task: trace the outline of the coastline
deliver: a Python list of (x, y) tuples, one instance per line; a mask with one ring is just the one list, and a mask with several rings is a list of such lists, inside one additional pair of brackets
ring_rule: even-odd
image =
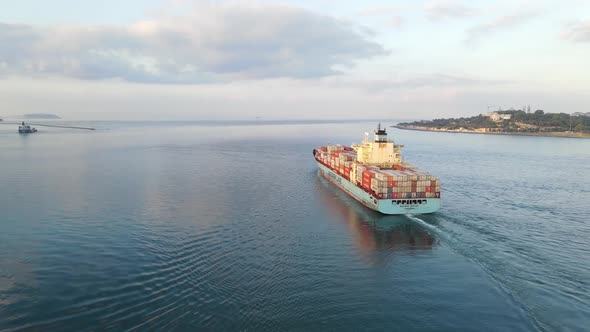
[(403, 130), (428, 131), (433, 132), (456, 133), (478, 134), (495, 135), (527, 136), (550, 137), (580, 138), (590, 138), (590, 133), (577, 133), (555, 132), (486, 132), (471, 130), (461, 129), (463, 130), (437, 129), (427, 127), (413, 126), (403, 126), (395, 125), (391, 127)]

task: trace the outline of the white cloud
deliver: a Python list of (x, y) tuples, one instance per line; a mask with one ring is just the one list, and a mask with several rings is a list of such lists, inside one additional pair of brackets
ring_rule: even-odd
[(353, 66), (356, 61), (388, 53), (382, 46), (370, 40), (365, 29), (351, 23), (297, 8), (283, 5), (231, 4), (214, 5), (201, 3), (187, 14), (180, 16), (166, 16), (138, 22), (129, 26), (54, 26), (45, 28), (26, 25), (0, 24), (0, 64), (0, 73), (20, 75), (55, 74), (84, 79), (97, 79), (120, 78), (130, 81), (144, 82), (191, 83), (238, 79), (280, 77), (308, 78), (328, 76), (339, 73), (336, 68)]
[(403, 26), (405, 21), (401, 16), (394, 16), (390, 18), (389, 25), (395, 28), (399, 28)]
[(494, 80), (482, 78), (451, 75), (437, 73), (426, 75), (417, 75), (402, 79), (367, 79), (355, 80), (348, 78), (327, 78), (322, 81), (332, 87), (352, 87), (374, 93), (378, 93), (404, 90), (406, 91), (429, 88), (439, 89), (440, 88), (463, 89), (507, 85), (515, 82), (504, 80)]
[[(374, 118), (410, 118), (414, 115), (428, 116), (434, 108), (441, 112), (446, 104), (450, 115), (455, 110), (452, 105), (464, 94), (475, 91), (489, 91), (492, 86), (496, 89), (510, 87), (510, 82), (438, 74), (395, 79), (357, 79), (341, 76), (334, 76), (311, 80), (280, 78), (246, 80), (213, 84), (181, 85), (132, 83), (119, 80), (104, 80), (84, 81), (54, 77), (46, 79), (18, 78), (7, 78), (0, 81), (0, 103), (8, 110), (17, 110), (16, 114), (45, 112), (57, 114), (67, 119), (119, 120), (226, 119), (255, 119), (258, 115), (265, 119), (280, 118), (331, 118), (335, 119)], [(2, 116), (10, 117), (6, 110)], [(32, 92), (36, 98), (30, 98)]]
[(585, 42), (590, 43), (590, 19), (588, 20), (575, 22), (567, 25), (566, 27), (562, 32), (561, 37), (566, 40), (574, 42)]
[(506, 30), (525, 23), (539, 15), (539, 12), (522, 12), (517, 14), (502, 16), (497, 18), (489, 22), (477, 25), (467, 30), (467, 37), (465, 41), (468, 44), (474, 45), (481, 41), (482, 38), (493, 34), (499, 31)]
[(403, 26), (406, 20), (399, 14), (402, 10), (402, 8), (397, 6), (382, 6), (380, 7), (369, 7), (362, 10), (359, 13), (360, 16), (370, 16), (387, 17), (386, 22), (387, 26), (395, 28), (399, 28)]
[(470, 7), (465, 6), (455, 1), (447, 0), (434, 0), (429, 2), (424, 5), (424, 9), (431, 20), (439, 20), (447, 18), (462, 18), (469, 17), (477, 15), (477, 11)]
[(358, 15), (364, 16), (379, 15), (390, 14), (394, 14), (400, 12), (400, 7), (394, 6), (384, 6), (380, 7), (372, 7), (366, 8), (360, 11)]

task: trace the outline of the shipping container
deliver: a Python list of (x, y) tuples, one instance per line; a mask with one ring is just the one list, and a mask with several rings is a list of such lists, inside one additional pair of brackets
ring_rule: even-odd
[(393, 169), (382, 169), (378, 167), (364, 164), (359, 164), (356, 160), (356, 151), (349, 147), (338, 146), (327, 146), (321, 147), (315, 150), (315, 158), (333, 171), (352, 183), (360, 187), (367, 192), (381, 199), (392, 198), (398, 199), (427, 198), (440, 198), (441, 185), (439, 179), (428, 173), (406, 164), (393, 166)]

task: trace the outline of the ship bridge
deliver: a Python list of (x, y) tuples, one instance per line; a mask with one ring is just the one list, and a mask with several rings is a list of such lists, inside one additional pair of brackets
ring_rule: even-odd
[(357, 151), (357, 163), (376, 166), (384, 168), (393, 168), (394, 166), (402, 164), (401, 150), (404, 145), (396, 145), (393, 141), (388, 139), (386, 129), (381, 127), (380, 122), (376, 130), (374, 132), (373, 141), (369, 141), (369, 134), (365, 132), (365, 137), (362, 144), (351, 146)]

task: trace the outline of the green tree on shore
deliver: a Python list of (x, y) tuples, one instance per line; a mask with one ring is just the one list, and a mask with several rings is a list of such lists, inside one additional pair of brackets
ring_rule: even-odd
[(442, 129), (458, 129), (462, 128), (472, 130), (485, 128), (490, 130), (513, 131), (525, 131), (529, 132), (540, 131), (548, 131), (565, 132), (571, 129), (577, 132), (590, 132), (590, 117), (584, 116), (572, 116), (566, 113), (546, 113), (542, 110), (537, 110), (533, 113), (528, 113), (522, 110), (499, 111), (498, 114), (510, 114), (512, 119), (499, 122), (494, 122), (488, 117), (481, 115), (470, 117), (440, 119), (436, 119), (428, 121), (418, 121), (398, 124), (404, 126), (415, 126)]

